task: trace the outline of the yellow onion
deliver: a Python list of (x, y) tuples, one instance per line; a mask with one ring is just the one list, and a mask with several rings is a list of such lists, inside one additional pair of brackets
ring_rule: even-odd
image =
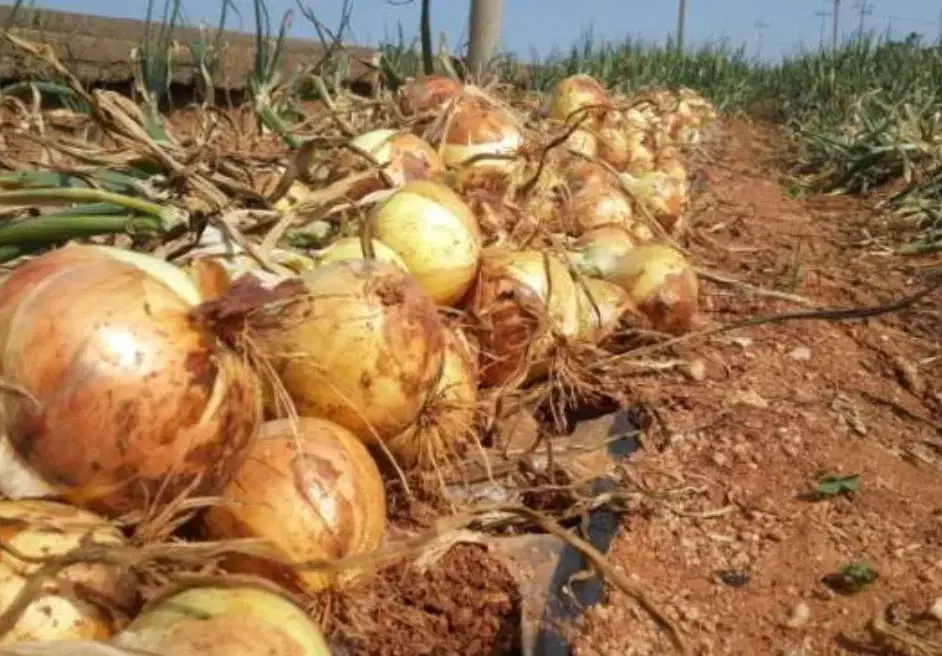
[(645, 244), (623, 253), (605, 273), (604, 278), (626, 290), (637, 308), (651, 323), (656, 330), (671, 333), (679, 333), (690, 329), (697, 311), (698, 297), (698, 280), (694, 268), (678, 250), (664, 244)]
[(644, 171), (652, 168), (655, 157), (645, 142), (647, 133), (650, 129), (650, 122), (635, 109), (624, 112), (612, 112), (606, 115), (599, 130), (598, 149), (598, 156), (619, 171)]
[(375, 462), (365, 446), (352, 432), (330, 421), (300, 416), (296, 425), (290, 418), (265, 423), (246, 461), (223, 492), (224, 504), (212, 507), (204, 517), (205, 536), (211, 539), (259, 538), (272, 549), (273, 560), (235, 554), (223, 563), (226, 568), (238, 572), (263, 576), (310, 593), (349, 583), (359, 572), (350, 569), (337, 574), (285, 565), (323, 559), (334, 560), (371, 551), (379, 547), (384, 530), (386, 510), (383, 482)]
[(435, 125), (429, 127), (428, 138), (432, 143), (440, 144), (439, 151), (445, 164), (450, 167), (467, 166), (504, 171), (513, 170), (516, 165), (515, 157), (525, 141), (519, 120), (507, 109), (484, 97), (481, 92), (472, 93), (466, 89), (447, 111), (442, 113)]
[(592, 132), (582, 129), (577, 129), (571, 133), (563, 143), (562, 146), (570, 151), (584, 156), (590, 158), (594, 158), (597, 154), (601, 146), (597, 137)]
[(473, 348), (464, 332), (457, 328), (448, 328), (445, 333), (445, 347), (441, 372), (431, 396), (414, 424), (401, 434), (385, 443), (400, 466), (408, 469), (433, 470), (440, 466), (442, 460), (461, 455), (469, 439), (473, 439), (473, 425), (476, 411), (478, 368), (477, 361), (477, 351)]
[(633, 175), (629, 174), (621, 174), (621, 178), (635, 202), (641, 209), (641, 213), (648, 212), (669, 234), (677, 234), (682, 230), (687, 190), (686, 179), (680, 180), (675, 176), (657, 170)]
[(444, 184), (431, 181), (415, 181), (407, 184), (373, 208), (370, 218), (373, 234), (397, 253), (425, 292), (439, 305), (451, 305), (463, 298), (475, 279), (480, 258), (482, 237), (476, 218), (462, 198)]
[(115, 248), (70, 245), (37, 258), (17, 268), (0, 286), (0, 378), (22, 392), (2, 394), (0, 413), (5, 438), (0, 445), (0, 491), (13, 498), (58, 496), (110, 515), (141, 509), (145, 504), (169, 501), (199, 480), (192, 493), (213, 494), (223, 486), (258, 430), (262, 410), (256, 380), (241, 358), (193, 320), (190, 313), (202, 301), (198, 289), (185, 272), (157, 258)]
[(550, 100), (549, 111), (549, 117), (554, 120), (561, 121), (575, 120), (582, 117), (575, 113), (585, 109), (590, 119), (601, 118), (610, 106), (610, 99), (606, 90), (598, 80), (586, 74), (575, 74), (560, 80), (553, 89)]
[(607, 339), (618, 327), (623, 316), (628, 312), (637, 312), (627, 291), (616, 285), (603, 280), (585, 277), (581, 280), (582, 286), (580, 297), (580, 317), (581, 321), (579, 338), (584, 341), (597, 344)]
[(635, 224), (631, 202), (623, 191), (606, 182), (596, 182), (583, 187), (573, 194), (565, 205), (561, 214), (565, 230), (570, 234), (578, 235), (595, 228), (607, 225), (614, 225), (626, 228)]
[(599, 184), (608, 184), (612, 181), (613, 176), (601, 166), (595, 162), (591, 162), (580, 159), (574, 159), (567, 162), (563, 171), (563, 177), (567, 186), (572, 193), (576, 193), (584, 187)]
[(391, 264), (374, 260), (347, 260), (303, 272), (297, 282), (304, 292), (281, 306), (281, 316), (271, 327), (259, 329), (257, 340), (279, 374), (280, 380), (301, 414), (329, 419), (347, 428), (367, 442), (396, 436), (413, 423), (433, 386), (441, 363), (444, 329), (434, 304), (411, 276)]
[[(127, 606), (133, 601), (134, 590), (133, 581), (128, 572), (117, 566), (93, 562), (78, 562), (64, 568), (55, 576), (49, 577), (10, 629), (0, 639), (0, 645), (35, 641), (94, 640), (109, 638), (113, 631), (112, 620), (105, 608), (92, 602), (96, 597), (100, 602), (118, 607)], [(92, 513), (67, 505), (44, 500), (1, 501), (0, 506), (0, 539), (5, 547), (0, 552), (0, 612), (6, 612), (30, 577), (42, 567), (42, 562), (22, 561), (18, 555), (34, 558), (55, 558), (79, 547), (124, 547), (125, 540), (119, 529)]]
[(112, 641), (115, 646), (144, 653), (179, 656), (330, 656), (331, 652), (321, 632), (300, 607), (280, 595), (257, 586), (245, 585), (228, 587), (195, 587), (167, 595), (153, 603)]
[[(343, 237), (332, 242), (329, 246), (313, 252), (311, 258), (315, 266), (324, 266), (335, 262), (366, 259), (363, 249), (363, 243), (359, 237)], [(408, 272), (408, 268), (406, 264), (398, 254), (386, 244), (376, 239), (372, 239), (373, 254), (376, 260), (388, 263)]]
[(580, 327), (580, 303), (577, 285), (570, 273), (567, 264), (556, 256), (538, 251), (513, 251), (496, 248), (485, 249), (478, 281), (471, 300), (471, 310), (481, 323), (481, 379), (488, 384), (500, 384), (519, 376), (525, 379), (545, 371), (546, 358), (554, 344), (554, 333), (566, 338), (577, 337)]
[(596, 228), (585, 233), (577, 240), (568, 255), (570, 261), (581, 274), (595, 278), (606, 278), (612, 273), (621, 257), (641, 244), (650, 241), (639, 239), (623, 227), (609, 225)]
[[(345, 196), (348, 200), (359, 200), (374, 192), (388, 187), (387, 181), (393, 188), (400, 187), (410, 181), (440, 178), (444, 174), (445, 168), (441, 158), (427, 141), (409, 132), (387, 129), (377, 129), (363, 133), (350, 142), (352, 148), (368, 155), (384, 170), (385, 178), (379, 172), (355, 183), (346, 191)], [(333, 182), (357, 172), (372, 169), (374, 165), (361, 156), (346, 150), (339, 157), (327, 181)]]
[(400, 109), (407, 116), (439, 111), (462, 92), (462, 84), (453, 78), (441, 75), (429, 75), (409, 79), (398, 92)]

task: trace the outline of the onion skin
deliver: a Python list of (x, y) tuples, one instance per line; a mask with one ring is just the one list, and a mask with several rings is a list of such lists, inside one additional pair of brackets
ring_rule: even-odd
[(436, 304), (444, 306), (453, 305), (463, 298), (475, 280), (482, 250), (482, 237), (476, 218), (462, 198), (444, 184), (428, 181), (410, 182), (375, 207), (371, 214), (372, 233), (396, 252), (424, 290)]
[(631, 201), (621, 190), (608, 183), (595, 182), (584, 186), (571, 196), (563, 212), (565, 231), (572, 235), (580, 235), (595, 228), (610, 225), (625, 227), (634, 224)]
[(447, 104), (461, 93), (463, 87), (461, 83), (453, 78), (442, 75), (430, 75), (417, 77), (409, 80), (399, 91), (399, 105), (404, 114), (408, 116), (430, 112), (437, 112), (444, 108)]
[(636, 314), (637, 310), (628, 293), (618, 285), (602, 280), (590, 278), (583, 278), (580, 300), (581, 322), (579, 338), (588, 343), (599, 344), (608, 339), (619, 327), (622, 317), (627, 313)]
[(593, 106), (600, 106), (586, 111), (591, 120), (601, 118), (611, 103), (607, 92), (600, 82), (588, 74), (575, 74), (560, 80), (553, 89), (549, 109), (549, 117), (554, 120), (561, 121), (576, 120), (581, 118), (581, 114), (576, 114), (579, 110)]
[[(211, 507), (204, 518), (205, 535), (210, 539), (260, 538), (270, 545), (281, 559), (290, 562), (304, 562), (322, 559), (334, 560), (371, 551), (379, 547), (383, 535), (386, 514), (385, 491), (379, 470), (368, 450), (353, 433), (327, 420), (299, 417), (296, 434), (291, 420), (285, 419), (266, 423), (247, 460), (222, 495), (229, 504)], [(296, 569), (268, 560), (235, 554), (224, 562), (225, 567), (233, 571), (263, 576), (310, 593), (350, 583), (358, 573), (348, 569), (339, 575), (313, 570)]]
[[(19, 395), (5, 394), (0, 402), (2, 424), (9, 442), (0, 464), (0, 489), (11, 498), (58, 496), (110, 516), (141, 509), (155, 501), (168, 502), (200, 478), (193, 494), (213, 494), (223, 487), (256, 434), (261, 421), (261, 398), (255, 377), (235, 352), (229, 350), (189, 317), (200, 292), (184, 272), (148, 256), (90, 246), (69, 246), (42, 256), (17, 268), (0, 286), (0, 376), (38, 401), (38, 405)], [(140, 268), (166, 272), (161, 280)]]
[(473, 348), (466, 336), (460, 329), (451, 328), (445, 330), (445, 345), (441, 375), (429, 400), (416, 422), (401, 434), (385, 443), (399, 466), (407, 470), (433, 471), (441, 466), (441, 461), (461, 454), (467, 440), (472, 434), (476, 412), (478, 369), (477, 350)]
[(569, 260), (579, 272), (586, 276), (605, 279), (609, 277), (615, 269), (621, 257), (641, 244), (646, 242), (622, 227), (609, 225), (599, 227), (585, 233), (575, 242), (573, 250), (569, 254)]
[(279, 595), (256, 586), (232, 587), (195, 587), (165, 597), (149, 607), (112, 641), (118, 647), (176, 656), (329, 656), (331, 652), (319, 629), (298, 606)]
[(299, 279), (306, 290), (287, 311), (279, 325), (258, 334), (259, 343), (277, 369), (282, 383), (301, 414), (328, 419), (353, 431), (360, 438), (368, 443), (398, 435), (414, 421), (432, 388), (440, 367), (444, 345), (443, 326), (432, 301), (412, 277), (391, 264), (372, 260), (351, 260), (333, 263), (301, 274)]
[(690, 330), (696, 315), (698, 300), (698, 279), (694, 269), (678, 250), (664, 244), (646, 244), (622, 254), (606, 274), (605, 279), (625, 289), (638, 309), (648, 320), (656, 330), (677, 334)]
[(440, 152), (445, 165), (449, 167), (469, 166), (507, 172), (514, 170), (517, 165), (516, 156), (524, 143), (524, 137), (517, 119), (505, 109), (494, 104), (480, 92), (472, 93), (465, 91), (428, 131), (428, 140), (433, 143), (441, 143)]
[[(96, 545), (121, 547), (125, 545), (124, 535), (118, 529), (92, 513), (68, 505), (42, 500), (4, 501), (0, 502), (0, 539), (6, 547), (0, 554), (0, 612), (6, 611), (32, 575), (42, 567), (41, 563), (20, 561), (11, 551), (33, 558), (62, 556), (74, 548)], [(0, 638), (0, 645), (34, 641), (94, 640), (110, 638), (114, 628), (107, 613), (71, 589), (69, 585), (78, 585), (119, 607), (127, 607), (134, 599), (134, 582), (129, 573), (113, 565), (78, 562), (65, 568), (47, 582), (26, 608), (11, 629)]]
[(492, 248), (485, 249), (478, 281), (471, 299), (471, 312), (480, 321), (483, 328), (479, 337), (481, 349), (481, 379), (485, 384), (496, 385), (505, 383), (518, 376), (525, 380), (537, 375), (546, 368), (546, 358), (555, 342), (553, 332), (569, 339), (578, 336), (580, 325), (579, 291), (565, 263), (553, 256), (536, 251), (514, 251)]

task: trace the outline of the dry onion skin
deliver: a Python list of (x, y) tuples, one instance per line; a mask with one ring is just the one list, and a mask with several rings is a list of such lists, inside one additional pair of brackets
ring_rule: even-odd
[(329, 419), (351, 430), (364, 441), (373, 442), (400, 434), (415, 420), (433, 386), (441, 364), (444, 343), (443, 326), (433, 302), (412, 277), (391, 264), (374, 260), (349, 260), (330, 264), (301, 274), (297, 281), (304, 290), (281, 308), (281, 316), (270, 326), (257, 329), (257, 342), (279, 374), (280, 380), (300, 414)]
[(116, 248), (68, 245), (19, 266), (0, 286), (0, 377), (24, 393), (2, 395), (0, 414), (5, 438), (0, 446), (0, 490), (10, 498), (62, 496), (73, 503), (113, 516), (171, 500), (186, 489), (195, 494), (213, 494), (223, 487), (261, 425), (261, 400), (256, 379), (242, 359), (191, 318), (191, 312), (202, 299), (196, 286), (185, 272), (159, 259)]
[(583, 278), (581, 282), (582, 286), (580, 299), (581, 305), (579, 338), (583, 341), (594, 344), (600, 344), (610, 337), (618, 328), (625, 313), (637, 313), (629, 293), (614, 283), (592, 278)]
[[(363, 251), (363, 241), (357, 237), (344, 237), (336, 240), (326, 247), (313, 252), (311, 258), (315, 266), (320, 267), (337, 262), (367, 259), (367, 255)], [(408, 271), (407, 265), (395, 251), (384, 243), (376, 239), (372, 239), (373, 259), (391, 264), (404, 271)]]
[[(126, 607), (133, 599), (134, 589), (133, 580), (127, 572), (113, 565), (75, 562), (48, 579), (11, 628), (0, 639), (0, 645), (34, 641), (97, 640), (110, 638), (113, 632), (112, 621), (105, 609), (91, 602), (92, 594), (100, 600), (118, 607)], [(43, 500), (4, 501), (0, 502), (0, 539), (5, 547), (0, 552), (0, 612), (7, 611), (27, 582), (42, 566), (42, 562), (24, 562), (13, 553), (31, 558), (52, 558), (84, 546), (125, 546), (124, 536), (116, 527), (93, 513), (64, 504)], [(87, 593), (80, 595), (77, 586), (81, 586)]]
[(222, 494), (225, 503), (208, 509), (204, 523), (206, 537), (214, 539), (258, 538), (274, 550), (275, 560), (239, 555), (226, 559), (224, 566), (232, 571), (262, 576), (309, 593), (349, 584), (359, 573), (351, 568), (338, 574), (310, 569), (297, 569), (284, 564), (336, 559), (363, 554), (379, 547), (384, 531), (386, 508), (383, 480), (375, 462), (363, 443), (350, 431), (329, 421), (310, 417), (299, 417), (296, 425), (290, 418), (265, 423), (246, 461)]
[(587, 74), (575, 74), (560, 80), (552, 90), (548, 114), (551, 119), (564, 122), (581, 119), (582, 109), (591, 121), (600, 119), (611, 105), (610, 97), (604, 87), (598, 80)]
[(463, 331), (458, 328), (447, 328), (445, 334), (445, 346), (442, 369), (434, 390), (415, 423), (401, 434), (385, 443), (401, 468), (429, 471), (440, 468), (442, 463), (460, 457), (470, 441), (474, 439), (474, 421), (476, 413), (478, 371), (477, 352)]
[(555, 342), (555, 334), (569, 339), (576, 337), (580, 329), (580, 304), (579, 291), (566, 263), (555, 256), (537, 251), (514, 251), (490, 247), (484, 251), (479, 278), (472, 295), (470, 309), (481, 325), (480, 343), (481, 351), (481, 379), (485, 384), (496, 385), (518, 378), (526, 380), (543, 372), (547, 364), (546, 359)]
[(636, 204), (643, 211), (651, 215), (671, 235), (678, 235), (685, 226), (684, 216), (687, 198), (686, 193), (687, 189), (686, 180), (680, 180), (676, 177), (659, 171), (653, 171), (634, 175), (622, 174), (621, 178)]
[(148, 608), (112, 640), (116, 647), (169, 656), (330, 656), (331, 652), (320, 630), (297, 605), (278, 594), (259, 587), (246, 585), (229, 587), (195, 587), (166, 596)]
[(576, 240), (571, 250), (567, 254), (570, 261), (581, 274), (595, 278), (607, 278), (615, 269), (621, 257), (638, 246), (649, 241), (640, 238), (622, 227), (609, 225), (599, 227), (584, 233), (580, 238)]
[(479, 263), (482, 245), (482, 237), (476, 218), (462, 198), (444, 184), (430, 181), (416, 181), (405, 185), (375, 207), (370, 215), (371, 233), (397, 253), (421, 286), (436, 304), (444, 306), (453, 305), (463, 298), (474, 281)]
[(453, 78), (442, 75), (428, 75), (409, 79), (398, 92), (399, 107), (406, 116), (410, 116), (440, 111), (452, 100), (460, 94), (463, 88), (461, 83)]
[(693, 267), (680, 251), (665, 244), (646, 244), (626, 252), (616, 259), (604, 278), (626, 290), (635, 305), (656, 330), (669, 333), (683, 333), (692, 327), (698, 304), (698, 278)]
[(614, 225), (625, 228), (635, 225), (631, 201), (621, 190), (606, 182), (594, 182), (580, 188), (566, 202), (561, 214), (566, 232), (573, 235), (580, 235), (587, 231), (603, 226)]

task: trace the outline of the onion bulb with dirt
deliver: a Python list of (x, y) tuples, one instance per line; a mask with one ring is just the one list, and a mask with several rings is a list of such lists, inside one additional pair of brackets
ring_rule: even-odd
[(526, 380), (546, 370), (547, 358), (559, 337), (575, 338), (580, 332), (580, 299), (579, 290), (566, 262), (558, 256), (534, 250), (514, 251), (496, 247), (484, 250), (479, 278), (471, 298), (469, 309), (480, 325), (481, 379), (485, 384), (498, 385), (515, 379)]
[(243, 555), (234, 555), (224, 560), (223, 566), (231, 571), (265, 577), (283, 585), (310, 593), (345, 585), (355, 579), (358, 572), (352, 569), (336, 573), (293, 567), (289, 564), (320, 560), (335, 560), (368, 552), (379, 547), (384, 531), (386, 508), (383, 480), (375, 462), (364, 444), (350, 431), (328, 420), (302, 416), (296, 420), (282, 419), (266, 423), (245, 462), (221, 495), (222, 503), (208, 509), (204, 521), (204, 536), (216, 540), (251, 538), (260, 539), (273, 555), (272, 559)]
[(296, 603), (265, 587), (253, 585), (192, 587), (167, 594), (151, 603), (135, 620), (112, 640), (114, 646), (143, 653), (180, 656), (330, 656), (331, 651), (319, 628)]
[(434, 302), (444, 306), (453, 305), (463, 298), (474, 281), (480, 260), (482, 236), (476, 218), (462, 198), (444, 184), (431, 181), (415, 181), (407, 184), (374, 207), (370, 217), (371, 233), (397, 253), (411, 273)]
[[(252, 342), (277, 373), (280, 382), (299, 414), (329, 419), (349, 429), (367, 443), (396, 436), (414, 422), (433, 387), (441, 365), (445, 333), (435, 305), (413, 277), (392, 264), (374, 260), (346, 260), (303, 272), (298, 277), (284, 281), (275, 291), (276, 299), (270, 303), (260, 294), (259, 307), (249, 318)], [(250, 293), (236, 284), (231, 295), (221, 298), (210, 312), (225, 313), (227, 304), (240, 304), (239, 295)]]
[(551, 119), (562, 122), (579, 121), (585, 113), (589, 124), (601, 118), (611, 106), (611, 100), (606, 90), (598, 80), (588, 74), (575, 74), (561, 80), (556, 84), (551, 93), (548, 114)]
[(113, 516), (173, 500), (183, 492), (212, 495), (220, 490), (239, 463), (261, 424), (261, 399), (256, 378), (240, 356), (194, 319), (191, 312), (204, 299), (186, 272), (157, 258), (115, 248), (72, 245), (50, 252), (17, 267), (0, 285), (0, 376), (15, 393), (5, 393), (0, 403), (4, 439), (0, 444), (0, 490), (10, 498), (62, 497), (75, 504)]
[(670, 333), (681, 333), (691, 329), (697, 312), (699, 287), (698, 279), (694, 268), (681, 252), (670, 246), (662, 244), (645, 244), (623, 253), (612, 261), (603, 275), (604, 279), (617, 285), (626, 290), (634, 304), (655, 330)]
[(384, 443), (398, 464), (404, 470), (439, 471), (446, 465), (462, 457), (475, 438), (474, 423), (476, 412), (478, 369), (478, 352), (461, 328), (446, 328), (444, 358), (441, 372), (434, 389), (416, 421), (406, 431)]
[[(134, 577), (121, 567), (90, 560), (86, 562), (77, 561), (47, 578), (11, 627), (0, 639), (0, 646), (16, 643), (108, 639), (115, 630), (109, 609), (127, 610), (135, 600)], [(42, 568), (43, 560), (60, 557), (77, 548), (126, 547), (124, 536), (118, 528), (95, 514), (64, 504), (43, 500), (2, 500), (0, 504), (0, 534), (4, 547), (0, 552), (0, 612), (7, 612), (31, 577)], [(32, 560), (21, 560), (20, 555)]]

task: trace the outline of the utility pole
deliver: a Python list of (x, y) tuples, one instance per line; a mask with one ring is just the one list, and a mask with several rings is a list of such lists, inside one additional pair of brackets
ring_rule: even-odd
[(684, 47), (686, 16), (686, 0), (679, 0), (677, 21), (676, 38), (676, 47), (678, 51), (683, 51)]
[(756, 58), (757, 60), (761, 59), (762, 43), (763, 32), (767, 28), (771, 26), (771, 24), (762, 20), (754, 22)]
[(839, 21), (840, 7), (842, 0), (833, 0), (832, 26), (831, 43), (832, 50), (836, 51), (837, 49), (839, 28)]
[(856, 6), (858, 10), (859, 17), (858, 30), (858, 38), (863, 38), (866, 17), (872, 15), (874, 10), (874, 5), (866, 0), (858, 0)]
[(470, 73), (475, 76), (480, 76), (485, 70), (495, 53), (500, 39), (503, 0), (471, 0), (469, 16), (469, 52), (468, 56)]
[(830, 12), (824, 10), (815, 12), (814, 16), (821, 18), (820, 27), (819, 46), (822, 51), (825, 46), (825, 40), (826, 20), (829, 15), (830, 17)]

